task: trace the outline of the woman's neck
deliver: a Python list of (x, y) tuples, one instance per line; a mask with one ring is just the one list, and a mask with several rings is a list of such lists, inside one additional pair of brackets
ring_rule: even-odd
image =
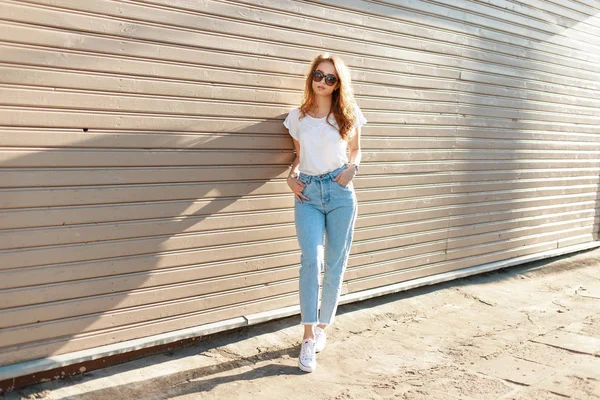
[(312, 112), (314, 116), (320, 118), (324, 117), (328, 115), (331, 109), (332, 101), (332, 97), (330, 96), (325, 97), (321, 96), (316, 96), (315, 101), (315, 106)]

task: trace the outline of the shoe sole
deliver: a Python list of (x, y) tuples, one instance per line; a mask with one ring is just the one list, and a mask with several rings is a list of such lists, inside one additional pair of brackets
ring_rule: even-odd
[(314, 372), (314, 371), (316, 368), (316, 366), (313, 368), (303, 365), (300, 361), (298, 361), (298, 365), (299, 369), (305, 372)]

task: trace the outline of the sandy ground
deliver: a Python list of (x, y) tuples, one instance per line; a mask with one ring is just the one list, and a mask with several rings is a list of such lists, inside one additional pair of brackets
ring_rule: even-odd
[(80, 377), (38, 385), (6, 395), (7, 399), (163, 399), (413, 399), (600, 399), (600, 249), (550, 260), (542, 261), (339, 307), (336, 323), (329, 330), (327, 347), (318, 357), (318, 369), (310, 375), (296, 368), (302, 329), (297, 316), (222, 334), (189, 347), (85, 374)]

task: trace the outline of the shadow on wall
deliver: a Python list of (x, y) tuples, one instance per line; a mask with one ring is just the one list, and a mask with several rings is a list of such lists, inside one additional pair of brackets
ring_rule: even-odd
[[(293, 159), (292, 141), (286, 136), (281, 122), (285, 114), (251, 126), (241, 121), (236, 132), (208, 135), (192, 134), (193, 130), (207, 132), (205, 124), (188, 126), (185, 132), (112, 132), (104, 129), (4, 128), (6, 134), (19, 135), (11, 143), (27, 143), (31, 146), (43, 146), (44, 150), (15, 147), (5, 152), (0, 169), (1, 195), (0, 270), (0, 365), (84, 349), (241, 316), (280, 304), (288, 305), (295, 301), (297, 282), (285, 280), (297, 274), (294, 231), (286, 224), (293, 220), (292, 198), (283, 179)], [(265, 297), (274, 297), (261, 306), (251, 302)], [(275, 258), (279, 248), (293, 253)], [(271, 253), (270, 262), (254, 257)], [(272, 267), (279, 267), (280, 275), (274, 278)], [(66, 143), (66, 148), (51, 148)], [(267, 285), (279, 277), (282, 281)], [(262, 223), (270, 226), (256, 229)]]

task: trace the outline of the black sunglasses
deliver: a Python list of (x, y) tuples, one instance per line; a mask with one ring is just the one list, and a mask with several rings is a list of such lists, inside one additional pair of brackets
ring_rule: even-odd
[(337, 80), (338, 80), (336, 76), (332, 74), (328, 75), (324, 75), (321, 71), (317, 70), (313, 71), (312, 76), (314, 82), (321, 82), (324, 77), (325, 81), (325, 82), (328, 86), (332, 86), (336, 84)]

